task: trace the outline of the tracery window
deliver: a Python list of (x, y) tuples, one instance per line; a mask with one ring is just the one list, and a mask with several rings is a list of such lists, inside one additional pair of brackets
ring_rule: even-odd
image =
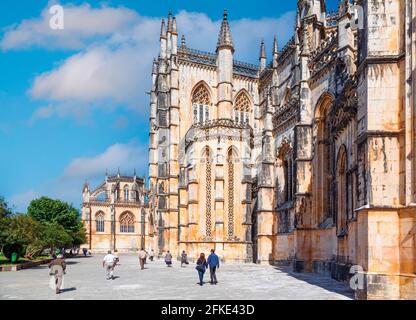
[(210, 112), (209, 107), (211, 104), (210, 94), (204, 85), (200, 84), (194, 91), (192, 98), (193, 114), (193, 123), (204, 123), (210, 119)]
[(105, 216), (103, 212), (101, 211), (96, 214), (96, 232), (104, 232), (105, 230), (105, 222), (104, 218)]
[(123, 233), (133, 233), (134, 231), (134, 217), (132, 213), (128, 212), (124, 213), (120, 216), (120, 232)]
[(249, 121), (251, 109), (251, 103), (249, 98), (245, 92), (241, 92), (237, 97), (235, 101), (234, 110), (234, 119), (236, 123), (245, 124), (249, 124), (250, 120)]

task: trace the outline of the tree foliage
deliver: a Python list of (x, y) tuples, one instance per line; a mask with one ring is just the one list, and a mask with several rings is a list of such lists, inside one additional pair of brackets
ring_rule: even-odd
[(12, 211), (9, 207), (7, 203), (4, 199), (4, 198), (0, 196), (0, 251), (6, 242), (6, 239), (8, 235), (8, 231), (10, 227), (10, 218), (12, 215)]
[(71, 205), (58, 199), (54, 200), (47, 197), (43, 197), (31, 201), (28, 208), (28, 214), (37, 220), (43, 223), (57, 223), (63, 226), (65, 230), (70, 231), (78, 231), (82, 226), (82, 225), (79, 219), (79, 211)]
[[(28, 208), (28, 214), (35, 219), (45, 224), (50, 226), (50, 228), (57, 228), (57, 225), (62, 226), (67, 235), (69, 235), (72, 240), (65, 244), (68, 245), (78, 246), (86, 242), (86, 233), (81, 221), (79, 211), (71, 205), (60, 200), (54, 200), (46, 197), (42, 197), (31, 202)], [(57, 232), (62, 235), (61, 229), (56, 229)], [(61, 239), (66, 239), (64, 235)], [(65, 245), (63, 242), (62, 245)]]
[(16, 252), (18, 256), (23, 255), (27, 258), (32, 259), (36, 258), (44, 249), (50, 249), (53, 253), (56, 248), (63, 247), (78, 246), (86, 242), (86, 232), (80, 220), (78, 210), (67, 203), (59, 200), (54, 200), (44, 197), (32, 201), (28, 208), (28, 214), (13, 214), (4, 199), (0, 196), (0, 248), (10, 260), (11, 252)]
[(5, 200), (1, 195), (0, 197), (0, 219), (6, 218), (11, 216), (12, 215), (12, 211)]
[(72, 246), (72, 238), (65, 230), (63, 226), (55, 222), (56, 223), (45, 224), (42, 236), (42, 242), (44, 247), (52, 249), (51, 250), (52, 253), (56, 248), (64, 246)]

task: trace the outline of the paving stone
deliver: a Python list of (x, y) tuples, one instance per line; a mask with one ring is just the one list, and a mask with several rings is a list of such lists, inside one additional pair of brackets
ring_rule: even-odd
[[(294, 273), (289, 270), (266, 265), (244, 264), (226, 264), (222, 265), (217, 275), (219, 283), (213, 286), (208, 283), (202, 287), (197, 285), (198, 276), (193, 264), (181, 268), (179, 262), (175, 262), (172, 268), (166, 267), (162, 259), (146, 263), (146, 270), (139, 270), (138, 260), (135, 255), (120, 255), (120, 265), (115, 270), (116, 280), (106, 280), (105, 271), (102, 267), (102, 256), (72, 258), (67, 260), (67, 274), (64, 279), (65, 292), (57, 296), (49, 286), (49, 280), (48, 269), (46, 265), (16, 272), (0, 272), (0, 299), (49, 299), (56, 300), (123, 299), (217, 299), (282, 300), (291, 299), (336, 300), (353, 298), (353, 293), (346, 285), (330, 278), (316, 274), (300, 274)], [(209, 271), (205, 275), (205, 281), (209, 281)]]

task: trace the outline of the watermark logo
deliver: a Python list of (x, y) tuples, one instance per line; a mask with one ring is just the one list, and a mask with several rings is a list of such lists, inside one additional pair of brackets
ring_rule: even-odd
[(351, 289), (356, 290), (360, 289), (360, 290), (364, 289), (364, 278), (363, 267), (359, 265), (355, 265), (351, 266), (349, 273), (354, 275), (350, 278), (350, 285)]
[(356, 29), (357, 28), (361, 30), (364, 29), (364, 10), (362, 6), (358, 5), (353, 5), (351, 8), (352, 13), (352, 17), (350, 23), (350, 25), (352, 29)]
[(49, 21), (49, 25), (52, 30), (63, 30), (64, 28), (64, 8), (60, 5), (54, 5), (50, 7), (49, 12), (51, 16), (50, 20)]

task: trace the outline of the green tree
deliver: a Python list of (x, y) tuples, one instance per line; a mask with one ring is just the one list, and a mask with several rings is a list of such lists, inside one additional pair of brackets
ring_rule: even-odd
[(4, 198), (0, 196), (0, 250), (2, 250), (3, 246), (6, 242), (6, 238), (7, 238), (10, 226), (10, 219), (12, 215), (12, 211), (9, 207), (7, 203)]
[(54, 200), (47, 197), (43, 197), (31, 201), (28, 208), (28, 214), (37, 220), (43, 223), (57, 223), (63, 226), (65, 230), (75, 232), (79, 230), (82, 226), (79, 217), (79, 211), (71, 205), (67, 203), (60, 200)]
[(79, 231), (71, 232), (70, 235), (72, 238), (72, 244), (73, 246), (77, 247), (87, 242), (86, 231), (84, 227), (83, 227), (78, 230)]
[(12, 215), (12, 211), (9, 207), (7, 203), (4, 198), (5, 197), (0, 196), (0, 219), (6, 218), (11, 216)]
[(71, 205), (60, 200), (55, 200), (45, 197), (41, 197), (30, 202), (28, 209), (28, 213), (30, 216), (46, 225), (55, 224), (62, 226), (68, 236), (73, 240), (69, 242), (65, 245), (72, 246), (78, 246), (86, 242), (86, 234), (85, 229), (80, 219), (79, 211)]
[[(27, 215), (22, 214), (13, 216), (10, 220), (9, 226), (6, 239), (5, 238), (6, 247), (19, 248), (18, 255), (22, 254), (27, 258), (31, 259), (35, 258), (42, 252), (43, 248), (42, 238), (44, 227), (41, 223), (37, 221), (33, 218)], [(7, 256), (6, 251), (5, 254)]]
[(10, 229), (7, 236), (7, 243), (19, 243), (25, 245), (32, 243), (39, 242), (43, 231), (43, 225), (39, 222), (33, 218), (27, 215), (17, 215), (10, 219)]
[(63, 226), (55, 222), (53, 223), (45, 224), (44, 229), (42, 235), (42, 243), (45, 248), (50, 248), (52, 253), (57, 248), (64, 246), (70, 246), (72, 243), (72, 238), (65, 230)]

